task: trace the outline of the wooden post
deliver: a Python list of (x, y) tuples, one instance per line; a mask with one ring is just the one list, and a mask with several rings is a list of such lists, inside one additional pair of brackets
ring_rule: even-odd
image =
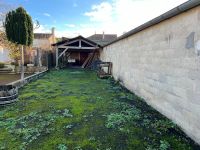
[(42, 49), (40, 47), (38, 52), (39, 56), (38, 54), (39, 58), (39, 68), (43, 67), (42, 66), (42, 59), (41, 61), (42, 53)]
[(24, 46), (22, 44), (21, 49), (21, 81), (25, 80), (24, 79)]
[(79, 40), (79, 49), (81, 46), (81, 40)]
[(56, 47), (56, 68), (58, 68), (58, 47)]
[(81, 60), (80, 52), (78, 53), (79, 55), (79, 63)]

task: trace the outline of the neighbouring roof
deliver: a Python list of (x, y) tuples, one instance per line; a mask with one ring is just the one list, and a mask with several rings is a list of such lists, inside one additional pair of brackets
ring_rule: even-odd
[(115, 40), (111, 42), (107, 43), (109, 44), (104, 45), (104, 47), (112, 44), (116, 42), (126, 38), (143, 30), (150, 27), (155, 25), (161, 22), (171, 18), (184, 12), (200, 5), (200, 0), (190, 0), (186, 2), (165, 13), (155, 18), (144, 24), (143, 24), (140, 26), (134, 29), (119, 37)]
[(102, 46), (103, 46), (117, 39), (117, 34), (95, 34), (87, 38), (88, 39)]
[(34, 39), (46, 39), (50, 38), (53, 34), (49, 33), (34, 33)]

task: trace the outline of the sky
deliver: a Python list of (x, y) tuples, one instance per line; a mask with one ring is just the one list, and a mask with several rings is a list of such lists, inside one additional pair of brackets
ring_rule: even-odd
[(104, 31), (106, 35), (107, 34), (116, 34), (119, 36), (144, 23), (158, 16), (179, 5), (187, 1), (188, 0), (0, 0), (0, 2), (3, 2), (14, 7), (23, 6), (31, 16), (34, 22), (38, 20), (40, 24), (40, 28), (34, 30), (35, 33), (46, 33), (51, 32), (51, 28), (55, 26), (55, 32), (57, 37), (74, 37), (80, 35), (87, 37), (96, 33), (101, 35)]

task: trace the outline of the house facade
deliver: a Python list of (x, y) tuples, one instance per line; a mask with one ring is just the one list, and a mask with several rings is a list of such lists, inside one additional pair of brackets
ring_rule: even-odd
[(9, 57), (9, 51), (2, 46), (0, 46), (0, 62), (8, 63), (12, 61), (11, 60)]
[(53, 54), (55, 51), (54, 47), (51, 45), (56, 42), (55, 32), (55, 28), (52, 28), (51, 31), (51, 33), (34, 33), (34, 38), (32, 47), (28, 54), (30, 56), (26, 57), (29, 59), (27, 61), (37, 66), (47, 66), (48, 64), (47, 55), (50, 53), (52, 53), (52, 57), (50, 61), (52, 62), (54, 61)]
[[(38, 65), (38, 64), (42, 65), (42, 61), (41, 63), (40, 58), (41, 58), (43, 53), (54, 50), (52, 46), (52, 44), (56, 42), (55, 33), (55, 28), (52, 28), (51, 33), (34, 33), (34, 37), (33, 44), (31, 48), (26, 48), (24, 52), (25, 64), (31, 64)], [(0, 46), (0, 62), (4, 62), (7, 63), (12, 61), (9, 57), (9, 51), (7, 50), (2, 46)]]

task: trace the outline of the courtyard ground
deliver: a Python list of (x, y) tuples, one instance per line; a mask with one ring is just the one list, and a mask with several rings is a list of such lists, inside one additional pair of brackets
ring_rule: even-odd
[(0, 108), (0, 149), (8, 149), (13, 150), (17, 149), (48, 150), (54, 149), (63, 150), (148, 150), (166, 150), (170, 149), (181, 150), (196, 150), (200, 148), (179, 129), (176, 125), (146, 104), (143, 100), (122, 87), (112, 79), (102, 80), (97, 78), (96, 73), (91, 71), (77, 70), (62, 70), (58, 71), (51, 71), (40, 79), (29, 84), (19, 91), (20, 93), (19, 102)]
[[(0, 74), (0, 85), (4, 85), (15, 81), (20, 79), (21, 75), (22, 74)], [(30, 75), (32, 74), (25, 74), (25, 78), (26, 77)]]

